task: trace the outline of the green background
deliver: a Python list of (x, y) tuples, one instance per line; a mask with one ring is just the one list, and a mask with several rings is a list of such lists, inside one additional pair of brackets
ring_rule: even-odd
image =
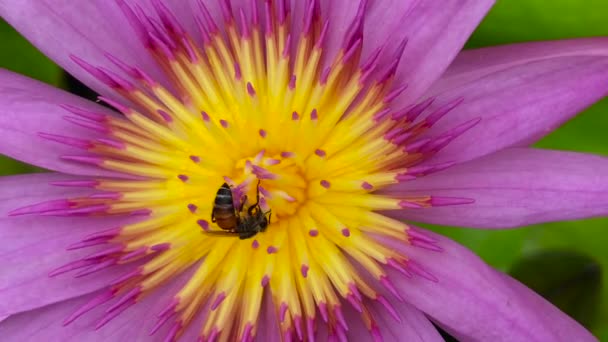
[[(606, 230), (608, 218), (563, 222), (531, 226), (516, 230), (488, 231), (447, 227), (432, 227), (436, 230), (468, 246), (489, 263), (497, 268), (511, 273), (544, 295), (586, 325), (603, 341), (608, 341), (608, 234)], [(608, 36), (608, 1), (604, 0), (501, 0), (493, 9), (468, 42), (468, 48), (517, 42), (592, 36)], [(603, 100), (536, 144), (543, 148), (577, 151), (608, 155), (608, 145), (603, 137), (608, 126), (608, 100)], [(67, 82), (62, 71), (22, 38), (4, 22), (0, 22), (0, 40), (3, 45), (0, 51), (0, 66), (7, 68), (60, 87), (65, 87)], [(10, 174), (36, 171), (37, 169), (0, 156), (0, 174)]]

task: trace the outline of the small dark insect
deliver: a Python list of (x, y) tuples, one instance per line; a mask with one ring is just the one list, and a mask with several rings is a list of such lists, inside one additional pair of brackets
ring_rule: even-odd
[(256, 235), (257, 233), (265, 231), (270, 223), (271, 215), (271, 211), (263, 212), (259, 204), (259, 182), (258, 180), (256, 196), (256, 202), (244, 211), (245, 199), (241, 200), (241, 205), (237, 212), (234, 206), (232, 189), (225, 182), (218, 190), (214, 202), (211, 219), (215, 223), (225, 231), (207, 231), (206, 233), (210, 234), (228, 236), (234, 236), (238, 235), (240, 239), (247, 239)]

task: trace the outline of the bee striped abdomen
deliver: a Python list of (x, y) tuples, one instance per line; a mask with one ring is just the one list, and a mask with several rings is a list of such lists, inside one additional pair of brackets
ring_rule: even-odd
[(232, 230), (236, 228), (238, 223), (233, 201), (232, 191), (228, 185), (225, 182), (218, 190), (215, 198), (214, 205), (212, 213), (212, 221), (216, 222), (221, 229), (228, 230)]

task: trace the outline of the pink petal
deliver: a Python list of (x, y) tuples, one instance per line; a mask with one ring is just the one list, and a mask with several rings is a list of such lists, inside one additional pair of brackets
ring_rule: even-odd
[[(412, 11), (417, 9), (419, 1), (413, 0), (382, 0), (368, 2), (365, 15), (364, 38), (363, 46), (364, 50), (363, 55), (364, 57), (378, 47), (381, 47), (383, 43), (393, 41), (395, 45), (399, 43), (398, 38), (394, 36), (395, 32), (403, 30), (404, 26), (408, 26), (406, 19), (410, 16)], [(391, 44), (386, 48), (393, 49), (397, 46), (390, 47)], [(393, 57), (387, 54), (386, 58)]]
[[(362, 60), (366, 59), (370, 54), (385, 43), (388, 35), (403, 24), (402, 20), (414, 5), (415, 0), (381, 0), (377, 1), (366, 1), (366, 5), (363, 18), (363, 45)], [(335, 56), (344, 45), (344, 39), (357, 15), (362, 0), (334, 0), (330, 1), (319, 1), (323, 20), (328, 20), (329, 26), (324, 46), (324, 63), (322, 69), (329, 66), (333, 61)], [(301, 17), (304, 12), (306, 1), (295, 1), (294, 13), (297, 18)], [(295, 27), (293, 32), (299, 32), (301, 19), (295, 19), (294, 23)], [(386, 53), (391, 52), (389, 47)], [(399, 42), (395, 40), (397, 46)]]
[[(551, 132), (576, 114), (608, 94), (608, 40), (591, 40), (575, 41), (570, 45), (564, 43), (543, 45), (526, 44), (512, 47), (509, 53), (509, 47), (486, 49), (464, 53), (462, 60), (455, 62), (454, 71), (448, 73), (429, 94), (447, 100), (463, 97), (464, 101), (430, 129), (430, 134), (438, 134), (454, 126), (481, 117), (480, 123), (452, 142), (434, 158), (433, 162), (469, 160), (510, 146), (527, 146)], [(479, 70), (472, 66), (478, 60), (482, 61)]]
[(93, 139), (104, 135), (81, 127), (65, 120), (64, 116), (75, 116), (60, 105), (70, 105), (94, 112), (112, 115), (111, 111), (103, 107), (42, 83), (5, 70), (0, 70), (0, 131), (2, 135), (0, 142), (0, 153), (25, 162), (49, 169), (67, 173), (87, 175), (113, 175), (115, 174), (95, 167), (62, 160), (61, 155), (87, 154), (82, 149), (50, 141), (39, 136), (41, 132), (68, 136), (76, 138)]
[(109, 95), (113, 93), (111, 89), (97, 80), (70, 59), (71, 53), (93, 65), (106, 67), (111, 70), (116, 70), (115, 66), (105, 57), (103, 53), (109, 53), (129, 64), (137, 66), (159, 81), (163, 80), (160, 68), (154, 63), (115, 1), (32, 0), (14, 1), (10, 0), (0, 0), (0, 16), (8, 22), (44, 53), (71, 74), (100, 94)]
[[(322, 68), (329, 67), (334, 60), (335, 56), (343, 46), (344, 38), (352, 22), (356, 15), (361, 2), (360, 0), (338, 0), (336, 1), (320, 1), (322, 20), (328, 20), (329, 26), (323, 47), (324, 53), (323, 57), (324, 61)], [(299, 19), (305, 12), (306, 5), (308, 1), (296, 1), (294, 3), (294, 13), (297, 19), (293, 22), (294, 28), (293, 33), (301, 32), (301, 26), (300, 22), (304, 19)], [(369, 23), (366, 16), (364, 18), (364, 25)]]
[(444, 251), (439, 253), (389, 241), (385, 242), (406, 254), (439, 280), (435, 282), (416, 276), (410, 279), (394, 274), (394, 281), (400, 292), (407, 301), (425, 313), (455, 337), (462, 341), (597, 341), (594, 337), (584, 328), (543, 298), (511, 278), (491, 268), (475, 255), (465, 248), (446, 238), (430, 232), (425, 232), (437, 240)]
[(386, 191), (393, 194), (426, 195), (470, 198), (476, 201), (471, 204), (439, 207), (417, 210), (407, 210), (396, 212), (386, 212), (389, 216), (421, 222), (469, 227), (492, 228), (514, 227), (544, 222), (577, 219), (608, 215), (608, 158), (585, 154), (535, 149), (513, 148), (461, 164), (441, 172), (388, 188)]
[[(396, 51), (398, 43), (405, 39), (409, 40), (403, 53), (396, 76), (396, 84), (408, 84), (408, 89), (396, 100), (407, 105), (415, 101), (438, 79), (455, 57), (478, 24), (493, 4), (493, 0), (431, 0), (417, 2), (414, 6), (401, 13), (401, 19), (389, 21), (391, 26), (379, 31), (380, 46), (386, 39), (389, 43), (389, 51)], [(393, 12), (389, 9), (383, 12), (384, 18), (392, 19), (400, 12)], [(394, 53), (389, 53), (384, 55), (381, 63), (389, 63)], [(378, 21), (369, 25), (384, 26), (378, 23), (383, 17), (378, 15)]]
[(97, 273), (93, 276), (75, 279), (69, 273), (52, 278), (48, 277), (49, 272), (63, 265), (95, 252), (95, 248), (76, 251), (65, 251), (66, 247), (89, 234), (118, 226), (127, 220), (118, 218), (98, 219), (83, 217), (37, 217), (33, 216), (7, 217), (7, 213), (22, 206), (65, 197), (83, 195), (83, 191), (49, 186), (49, 182), (67, 179), (65, 175), (55, 174), (34, 174), (0, 178), (0, 235), (2, 239), (0, 246), (0, 259), (2, 263), (0, 270), (0, 316), (13, 314), (37, 308), (98, 290), (126, 272), (125, 266), (111, 269)]
[(268, 290), (265, 290), (261, 308), (262, 308), (259, 319), (256, 340), (259, 341), (278, 342), (282, 341), (282, 338), (280, 330), (278, 317), (272, 299), (271, 295)]
[(566, 56), (608, 56), (608, 38), (598, 37), (567, 40), (523, 43), (476, 49), (462, 51), (456, 58), (441, 77), (432, 87), (428, 93), (437, 94), (447, 90), (462, 86), (495, 72), (531, 62)]
[[(384, 341), (410, 341), (414, 342), (419, 341), (423, 342), (444, 341), (436, 329), (431, 323), (424, 313), (407, 303), (397, 301), (390, 295), (386, 294), (385, 298), (395, 310), (398, 315), (401, 322), (396, 321), (388, 312), (383, 305), (377, 302), (373, 302), (369, 305), (366, 304), (378, 326), (378, 330)], [(360, 323), (360, 314), (350, 307), (345, 308), (345, 317), (350, 326), (346, 336), (351, 340), (356, 341), (371, 341), (372, 336), (365, 326), (366, 325)]]
[[(80, 341), (151, 341), (163, 340), (170, 329), (172, 321), (167, 322), (153, 337), (148, 336), (150, 331), (157, 321), (157, 315), (167, 307), (179, 289), (190, 276), (192, 272), (186, 272), (175, 280), (157, 289), (149, 296), (127, 309), (99, 330), (95, 331), (95, 326), (104, 315), (106, 310), (113, 302), (108, 302), (92, 310), (67, 326), (63, 327), (63, 321), (83, 305), (90, 301), (102, 292), (92, 293), (32, 311), (11, 316), (4, 321), (0, 323), (0, 334), (6, 341), (46, 341), (52, 336), (52, 340), (61, 341), (67, 340)], [(194, 325), (184, 333), (184, 341), (196, 341), (201, 322), (196, 320)]]

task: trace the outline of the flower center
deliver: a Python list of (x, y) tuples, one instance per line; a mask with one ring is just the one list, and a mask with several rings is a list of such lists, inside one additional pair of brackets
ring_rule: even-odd
[[(233, 172), (226, 179), (233, 184), (241, 184), (250, 190), (247, 194), (247, 198), (256, 198), (258, 190), (262, 198), (263, 206), (271, 209), (276, 222), (281, 219), (294, 215), (299, 207), (307, 201), (307, 194), (306, 190), (309, 186), (309, 182), (304, 171), (288, 153), (276, 153), (271, 156), (266, 156), (266, 151), (262, 150), (255, 156), (248, 158), (244, 158), (238, 161)], [(260, 180), (260, 185), (256, 187), (254, 183)]]
[[(41, 203), (16, 210), (12, 214), (117, 216), (128, 218), (123, 225), (90, 235), (69, 248), (76, 249), (104, 245), (108, 247), (56, 270), (51, 275), (77, 270), (80, 277), (115, 265), (134, 264), (134, 270), (108, 285), (108, 290), (68, 318), (68, 323), (100, 304), (115, 300), (98, 327), (185, 272), (192, 274), (161, 314), (155, 331), (173, 318), (169, 339), (179, 337), (197, 318), (202, 318), (199, 335), (205, 340), (236, 338), (245, 341), (256, 336), (264, 292), (279, 315), (278, 324), (285, 336), (314, 337), (315, 324), (326, 324), (331, 335), (342, 336), (348, 328), (341, 308), (347, 303), (360, 314), (363, 323), (377, 338), (378, 328), (366, 304), (379, 303), (394, 313), (383, 292), (399, 297), (386, 274), (387, 267), (433, 279), (414, 262), (382, 244), (378, 236), (435, 250), (434, 242), (402, 222), (387, 218), (376, 211), (469, 203), (467, 199), (389, 196), (377, 192), (385, 187), (441, 170), (449, 165), (417, 165), (477, 122), (468, 122), (437, 137), (422, 137), (429, 127), (461, 102), (449, 102), (424, 115), (434, 100), (399, 109), (390, 108), (393, 100), (407, 87), (392, 84), (401, 52), (387, 64), (378, 63), (383, 47), (361, 60), (364, 1), (337, 54), (326, 56), (329, 21), (321, 21), (318, 1), (309, 1), (299, 30), (294, 31), (288, 1), (266, 2), (262, 15), (253, 0), (249, 17), (242, 8), (235, 17), (228, 1), (220, 1), (225, 29), (221, 31), (202, 1), (196, 18), (200, 25), (201, 42), (189, 35), (160, 1), (154, 1), (155, 15), (119, 2), (125, 15), (165, 74), (166, 81), (154, 79), (135, 66), (129, 66), (113, 56), (108, 56), (118, 72), (94, 66), (74, 56), (73, 60), (110, 87), (127, 106), (115, 99), (101, 98), (124, 115), (110, 116), (65, 106), (72, 115), (65, 119), (95, 132), (99, 137), (85, 140), (41, 132), (43, 138), (81, 148), (89, 154), (63, 156), (66, 160), (91, 164), (116, 172), (116, 177), (57, 182), (57, 186), (90, 188), (92, 192), (85, 196)], [(226, 229), (216, 219), (218, 189), (226, 182), (235, 203), (222, 214), (239, 216), (236, 227), (252, 217), (246, 210), (259, 201), (260, 211), (272, 213), (268, 228), (244, 240), (213, 234)]]

